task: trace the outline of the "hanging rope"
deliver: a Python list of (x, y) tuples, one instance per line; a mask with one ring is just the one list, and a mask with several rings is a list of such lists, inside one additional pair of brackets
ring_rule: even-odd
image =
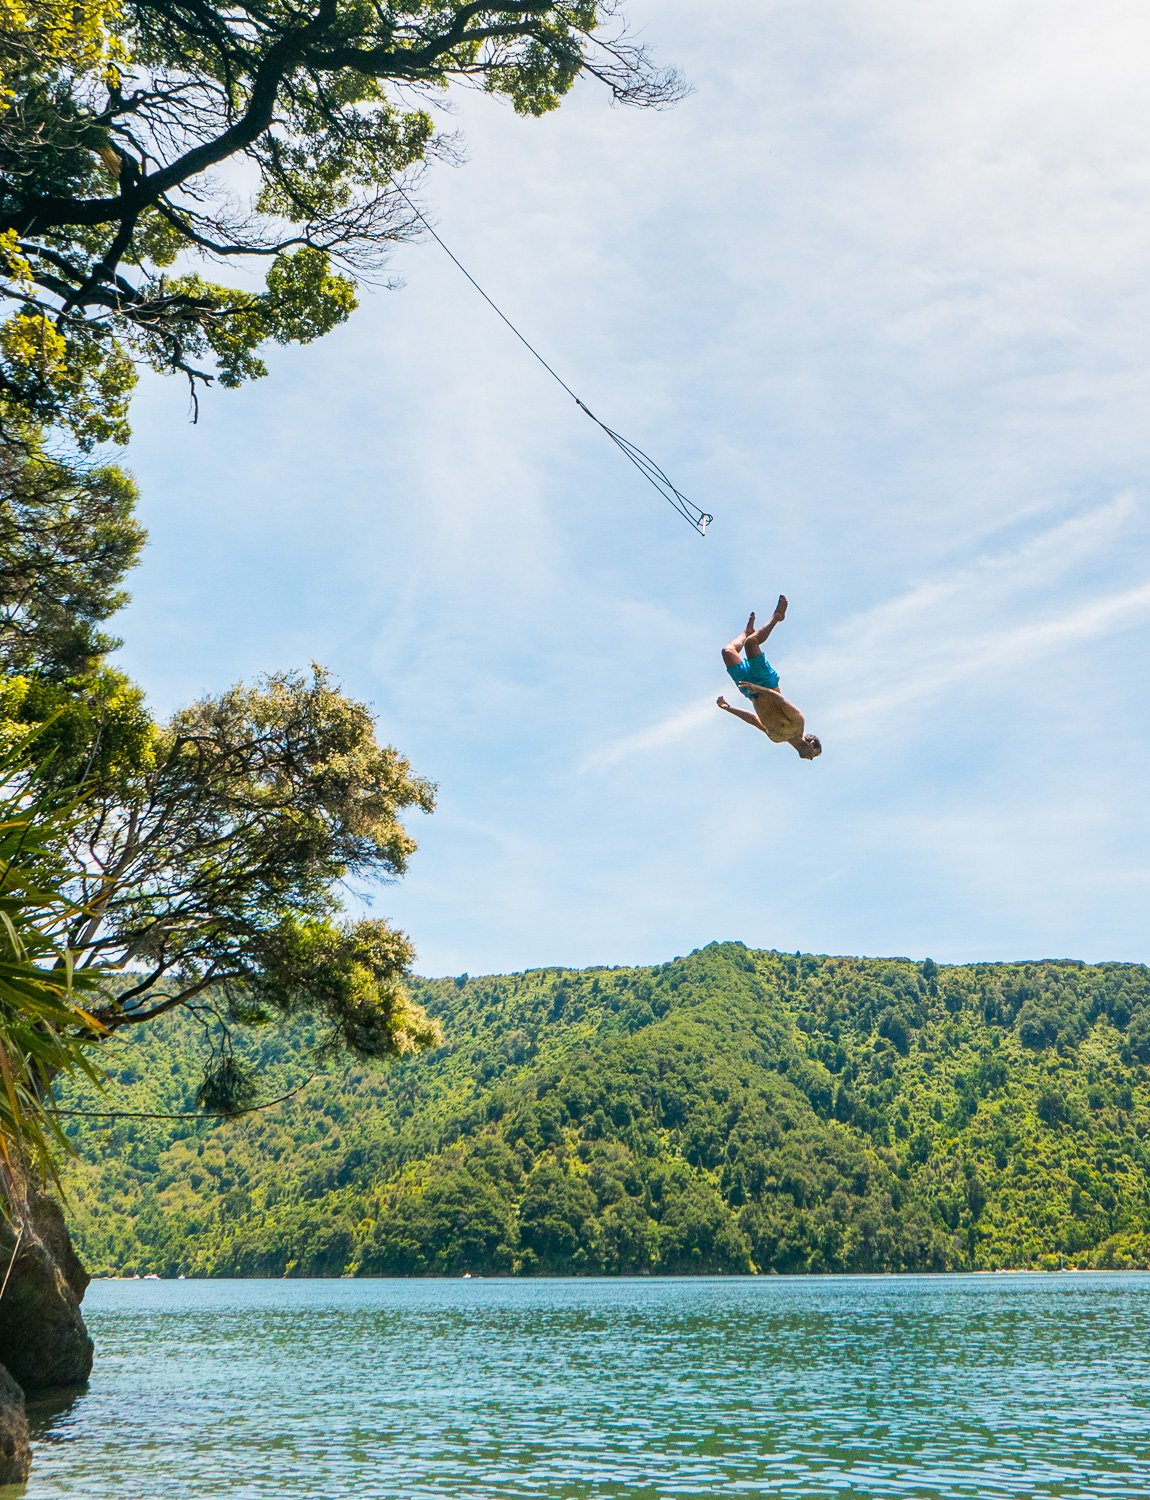
[(498, 305), (452, 251), (404, 189), (392, 178), (392, 184), (427, 231), (467, 280), (526, 349), (576, 404), (608, 437), (667, 502), (703, 536), (714, 518), (683, 495), (666, 474), (644, 451), (612, 429), (598, 417), (563, 379)]
[(0, 1300), (2, 1300), (7, 1287), (24, 1234), (27, 1221), (22, 1219), (7, 1269), (0, 1287)]

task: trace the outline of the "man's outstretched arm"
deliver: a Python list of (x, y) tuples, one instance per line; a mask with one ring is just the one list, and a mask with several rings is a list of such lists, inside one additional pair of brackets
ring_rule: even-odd
[(733, 707), (727, 703), (724, 697), (720, 696), (716, 701), (719, 708), (733, 716), (737, 717), (764, 733), (767, 732), (754, 714)]

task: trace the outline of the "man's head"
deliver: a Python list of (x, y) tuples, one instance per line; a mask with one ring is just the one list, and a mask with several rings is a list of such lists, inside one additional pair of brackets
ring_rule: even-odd
[(818, 737), (809, 733), (804, 735), (798, 747), (801, 758), (808, 760), (813, 760), (822, 754), (822, 744)]

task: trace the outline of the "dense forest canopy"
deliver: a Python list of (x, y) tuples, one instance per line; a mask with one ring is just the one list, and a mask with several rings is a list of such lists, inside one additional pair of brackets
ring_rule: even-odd
[[(443, 1025), (448, 1043), (423, 1062), (322, 1078), (285, 1104), (225, 1125), (199, 1120), (72, 1120), (83, 1157), (70, 1176), (73, 1218), (88, 1262), (104, 1272), (262, 1275), (876, 1271), (1075, 1265), (1150, 1266), (1150, 971), (1138, 965), (1057, 962), (963, 966), (754, 952), (729, 942), (652, 969), (563, 970), (415, 983), (414, 994)], [(86, 1107), (162, 1111), (194, 1110), (202, 1037), (188, 1018), (143, 1039), (114, 1044), (112, 1098), (73, 1092), (69, 1101)], [(255, 1055), (268, 1087), (293, 1088), (310, 1073), (308, 1033), (299, 1030), (288, 1045), (269, 1037)]]

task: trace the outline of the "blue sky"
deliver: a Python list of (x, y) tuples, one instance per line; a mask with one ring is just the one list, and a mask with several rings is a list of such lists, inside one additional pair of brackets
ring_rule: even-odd
[[(932, 956), (939, 961), (1062, 956), (1150, 961), (1149, 643), (1150, 639), (1150, 277), (1150, 10), (1133, 0), (974, 0), (947, 8), (897, 0), (708, 0), (645, 0), (627, 10), (659, 57), (684, 69), (696, 92), (670, 113), (615, 110), (591, 87), (541, 122), (468, 94), (444, 127), (462, 131), (468, 162), (428, 173), (422, 202), (443, 236), (592, 408), (651, 452), (716, 522), (704, 540), (673, 514), (531, 360), (431, 241), (395, 253), (400, 290), (368, 290), (352, 323), (312, 347), (276, 352), (268, 380), (208, 396), (194, 428), (179, 385), (151, 379), (140, 389), (131, 454), (152, 539), (121, 624), (124, 662), (162, 711), (260, 672), (319, 661), (378, 711), (381, 733), (441, 786), (437, 813), (413, 825), (421, 846), (407, 877), (374, 902), (414, 937), (424, 974), (660, 961), (718, 938), (789, 950)], [(753, 607), (768, 613), (781, 589), (792, 601), (770, 655), (826, 752), (811, 765), (716, 711), (721, 647)]]

